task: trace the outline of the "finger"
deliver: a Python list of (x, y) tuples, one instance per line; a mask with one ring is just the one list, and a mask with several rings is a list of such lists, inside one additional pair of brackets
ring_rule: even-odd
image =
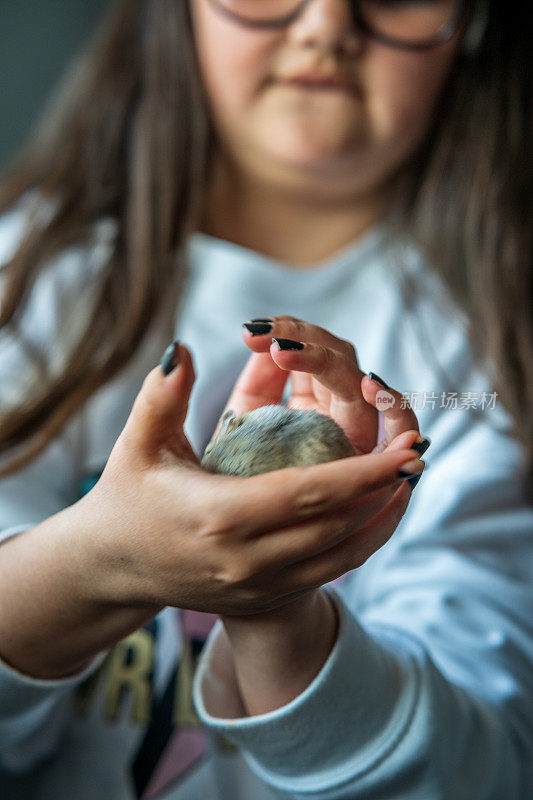
[(213, 489), (208, 493), (206, 513), (219, 521), (220, 527), (237, 535), (248, 537), (262, 534), (353, 502), (365, 494), (403, 479), (398, 473), (402, 469), (409, 474), (418, 473), (424, 468), (424, 464), (413, 450), (406, 449), (384, 453), (349, 457), (307, 467), (291, 467), (245, 478), (239, 478), (219, 475), (210, 477)]
[[(293, 340), (279, 339), (273, 338), (270, 348), (270, 356), (280, 370), (310, 373), (340, 399), (347, 403), (360, 406), (369, 404), (364, 403), (360, 389), (360, 370), (354, 369), (354, 365), (341, 353), (319, 344), (303, 343), (297, 342), (298, 348), (284, 344)], [(374, 417), (374, 412), (369, 409)]]
[(421, 455), (426, 451), (430, 444), (430, 440), (422, 436), (415, 430), (410, 430), (398, 434), (389, 445), (384, 438), (373, 450), (373, 453), (409, 448), (414, 449)]
[(373, 373), (362, 377), (361, 384), (362, 394), (367, 403), (373, 406), (384, 415), (385, 442), (389, 445), (397, 435), (409, 430), (415, 430), (419, 432), (419, 427), (416, 415), (410, 406), (407, 399), (399, 392), (391, 388), (380, 378)]
[[(283, 349), (289, 340), (273, 339), (270, 350), (272, 360), (282, 369), (286, 369), (292, 373), (301, 372), (311, 374), (314, 380), (327, 391), (321, 394), (316, 387), (314, 394), (326, 407), (326, 411), (342, 428), (358, 452), (369, 453), (376, 442), (377, 432), (377, 416), (375, 408), (366, 402), (361, 391), (361, 372), (352, 358), (323, 344), (298, 343), (299, 349)], [(298, 397), (290, 404), (297, 405)]]
[(254, 562), (260, 564), (261, 573), (276, 572), (281, 568), (329, 549), (347, 536), (352, 534), (357, 527), (361, 528), (379, 512), (384, 508), (398, 489), (396, 482), (368, 494), (359, 500), (339, 510), (330, 511), (307, 520), (265, 534), (252, 540), (247, 551)]
[[(360, 382), (364, 373), (360, 370), (355, 349), (352, 343), (335, 335), (321, 327), (287, 315), (279, 315), (243, 323), (243, 337), (246, 344), (257, 352), (266, 352), (269, 337), (279, 340), (293, 341), (295, 346), (303, 346), (302, 350), (278, 350), (277, 344), (270, 347), (271, 356), (282, 369), (290, 370), (294, 390), (290, 405), (297, 408), (313, 407), (313, 394), (319, 402), (327, 408), (327, 412), (343, 429), (358, 452), (369, 453), (376, 442), (377, 430), (377, 414), (363, 399)], [(326, 374), (319, 373), (322, 363), (311, 369), (305, 369), (306, 360), (303, 348), (311, 355), (322, 352), (322, 361), (331, 367)], [(312, 375), (311, 387), (307, 381), (300, 386), (296, 377), (297, 372), (306, 372)], [(333, 397), (328, 397), (328, 392), (334, 393)]]
[(298, 406), (304, 408), (316, 408), (317, 396), (316, 398), (313, 375), (301, 372), (290, 372), (291, 393)]
[(210, 441), (214, 440), (218, 434), (222, 424), (222, 420), (227, 411), (231, 409), (236, 416), (262, 406), (279, 403), (282, 398), (285, 385), (288, 378), (288, 373), (277, 366), (268, 353), (252, 353), (241, 373), (226, 404)]
[[(272, 317), (256, 319), (243, 323), (242, 330), (244, 342), (248, 347), (256, 352), (269, 352), (272, 338), (279, 337), (312, 344), (322, 345), (342, 354), (347, 361), (351, 364), (357, 375), (361, 378), (364, 373), (360, 371), (355, 349), (352, 343), (340, 337), (336, 336), (326, 329), (285, 314)], [(291, 377), (293, 393), (298, 395), (300, 402), (297, 407), (308, 407), (305, 402), (306, 397), (310, 398), (314, 397), (312, 376), (294, 373)], [(360, 379), (356, 386), (357, 395), (360, 396)]]
[(252, 320), (244, 323), (242, 328), (244, 343), (256, 352), (268, 352), (271, 339), (279, 337), (314, 344), (320, 344), (343, 353), (348, 358), (353, 361), (354, 365), (358, 368), (357, 355), (352, 343), (335, 335), (326, 329), (289, 315), (279, 315), (269, 318), (264, 318), (258, 323)]
[(228, 402), (228, 406), (234, 409), (237, 414), (243, 413), (263, 405), (278, 403), (281, 399), (288, 376), (271, 358), (268, 353), (252, 353), (237, 381)]
[(174, 341), (165, 352), (161, 364), (150, 371), (144, 381), (141, 389), (134, 402), (131, 412), (124, 429), (124, 436), (130, 444), (147, 453), (152, 453), (166, 443), (172, 444), (176, 437), (184, 439), (183, 426), (186, 417), (190, 395), (195, 379), (195, 375), (192, 357), (188, 349)]
[(306, 588), (314, 588), (324, 585), (361, 566), (391, 538), (407, 509), (411, 493), (408, 486), (402, 485), (393, 496), (387, 505), (366, 524), (329, 549), (303, 560), (298, 563), (281, 569), (279, 577), (290, 591), (301, 591)]

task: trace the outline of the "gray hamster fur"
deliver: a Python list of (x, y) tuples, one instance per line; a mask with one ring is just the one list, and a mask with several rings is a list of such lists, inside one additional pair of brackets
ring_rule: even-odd
[(216, 438), (206, 447), (201, 463), (203, 468), (211, 472), (239, 476), (250, 476), (291, 466), (307, 466), (355, 455), (355, 450), (346, 435), (333, 419), (314, 410), (300, 410), (278, 405), (267, 405), (236, 416), (232, 410), (226, 411), (221, 420), (221, 428)]

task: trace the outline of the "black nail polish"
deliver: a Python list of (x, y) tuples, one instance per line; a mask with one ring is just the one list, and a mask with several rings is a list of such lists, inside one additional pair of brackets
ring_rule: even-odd
[(165, 375), (167, 375), (175, 369), (179, 362), (179, 352), (178, 341), (174, 340), (166, 349), (161, 359), (160, 364), (162, 370)]
[(249, 322), (254, 323), (273, 323), (273, 319), (271, 318), (254, 318), (250, 320), (249, 321)]
[(406, 480), (409, 484), (411, 491), (412, 492), (417, 484), (421, 477), (422, 473), (419, 474), (414, 476)]
[(273, 327), (273, 323), (263, 322), (246, 322), (242, 324), (253, 336), (258, 335), (263, 335), (269, 333)]
[(371, 380), (374, 380), (384, 387), (386, 389), (390, 391), (391, 387), (387, 385), (383, 379), (379, 377), (376, 373), (370, 372), (369, 371), (368, 375)]
[(422, 472), (418, 473), (410, 473), (404, 470), (399, 469), (398, 473), (398, 478), (405, 479), (409, 484), (411, 491), (413, 491), (418, 482), (421, 478)]
[(304, 347), (304, 343), (293, 340), (281, 338), (274, 338), (271, 340), (279, 345), (280, 350), (302, 350)]
[(427, 450), (430, 445), (430, 440), (425, 438), (418, 442), (414, 442), (410, 449), (417, 451), (421, 455)]

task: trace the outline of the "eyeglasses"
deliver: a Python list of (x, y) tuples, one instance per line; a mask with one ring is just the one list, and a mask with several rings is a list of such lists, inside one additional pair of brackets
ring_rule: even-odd
[[(349, 0), (354, 22), (358, 29), (368, 36), (388, 46), (406, 50), (426, 50), (448, 42), (459, 29), (473, 5), (473, 0)], [(290, 25), (313, 0), (210, 0), (211, 4), (226, 17), (243, 26), (258, 29), (275, 29)]]

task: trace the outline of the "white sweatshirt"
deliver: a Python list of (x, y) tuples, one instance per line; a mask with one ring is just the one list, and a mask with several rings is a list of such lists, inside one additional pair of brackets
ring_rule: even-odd
[[(285, 313), (313, 322), (354, 343), (362, 370), (376, 372), (411, 400), (431, 447), (425, 457), (431, 467), (418, 483), (405, 517), (390, 540), (362, 566), (327, 588), (341, 616), (338, 638), (324, 666), (306, 689), (285, 706), (258, 716), (244, 716), (234, 681), (218, 672), (217, 647), (221, 624), (214, 615), (185, 613), (168, 607), (146, 626), (98, 657), (80, 674), (61, 680), (37, 680), (0, 661), (0, 797), (4, 800), (148, 800), (266, 800), (296, 798), (368, 800), (527, 800), (533, 796), (533, 510), (526, 506), (520, 484), (524, 453), (508, 435), (509, 421), (485, 376), (473, 368), (466, 324), (439, 278), (424, 265), (415, 250), (394, 246), (385, 225), (378, 225), (329, 259), (303, 270), (233, 244), (196, 232), (189, 240), (186, 290), (176, 314), (176, 336), (192, 350), (197, 377), (184, 430), (200, 456), (231, 389), (249, 354), (240, 337), (243, 320)], [(125, 371), (93, 396), (65, 430), (28, 468), (0, 482), (0, 541), (20, 533), (72, 503), (96, 481), (125, 422), (144, 376), (158, 362), (163, 344), (152, 337)], [(59, 367), (65, 342), (74, 335), (83, 308), (92, 301), (91, 282), (108, 257), (114, 236), (114, 223), (102, 219), (90, 244), (66, 250), (39, 278), (21, 326), (26, 349), (53, 352), (52, 369)], [(12, 331), (0, 331), (0, 405), (9, 405), (24, 393), (31, 367), (26, 351)], [(0, 218), (0, 265), (7, 261), (22, 233), (27, 203)], [(398, 269), (414, 281), (407, 308), (400, 290)]]

